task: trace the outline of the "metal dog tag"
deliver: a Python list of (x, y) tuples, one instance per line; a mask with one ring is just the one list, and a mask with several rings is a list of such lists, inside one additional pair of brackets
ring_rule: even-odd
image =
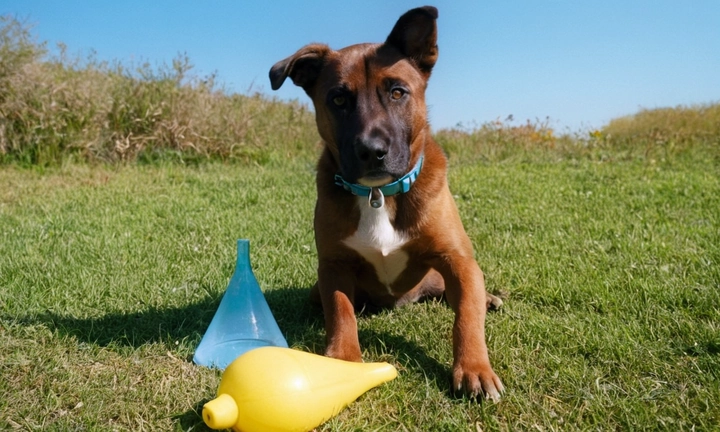
[(376, 209), (381, 208), (384, 204), (384, 196), (382, 192), (379, 188), (371, 188), (369, 196), (369, 204), (372, 208)]

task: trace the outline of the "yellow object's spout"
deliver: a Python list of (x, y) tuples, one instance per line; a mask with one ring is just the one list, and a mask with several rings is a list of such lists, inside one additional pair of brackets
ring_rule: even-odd
[(238, 407), (233, 397), (227, 394), (220, 394), (218, 397), (209, 402), (204, 405), (202, 413), (203, 419), (207, 426), (215, 430), (232, 428), (236, 423), (238, 415)]

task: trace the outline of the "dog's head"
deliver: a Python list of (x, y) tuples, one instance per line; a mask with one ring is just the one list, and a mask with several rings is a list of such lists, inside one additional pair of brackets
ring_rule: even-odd
[(270, 79), (273, 90), (278, 90), (289, 75), (294, 84), (303, 88), (313, 101), (319, 133), (335, 159), (346, 181), (371, 186), (379, 186), (398, 179), (409, 171), (411, 163), (419, 157), (422, 147), (412, 145), (416, 140), (421, 139), (428, 130), (427, 118), (424, 94), (429, 76), (438, 56), (436, 20), (438, 16), (437, 9), (428, 6), (411, 10), (401, 16), (385, 42), (381, 44), (358, 44), (336, 51), (323, 44), (309, 44), (291, 56), (275, 64), (270, 71)]

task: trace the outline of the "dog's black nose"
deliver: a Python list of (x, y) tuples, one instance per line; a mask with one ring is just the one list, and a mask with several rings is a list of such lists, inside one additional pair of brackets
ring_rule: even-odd
[(382, 161), (388, 153), (386, 145), (383, 140), (377, 139), (358, 139), (356, 143), (355, 149), (357, 157), (363, 162), (372, 164), (378, 161)]

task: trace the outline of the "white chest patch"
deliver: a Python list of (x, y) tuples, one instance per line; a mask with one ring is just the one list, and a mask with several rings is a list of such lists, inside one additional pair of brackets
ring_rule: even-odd
[(372, 208), (368, 205), (366, 197), (358, 197), (361, 214), (358, 229), (354, 234), (344, 240), (344, 244), (356, 251), (372, 264), (375, 269), (379, 281), (389, 287), (405, 269), (408, 261), (408, 254), (400, 249), (408, 240), (403, 234), (395, 230), (390, 221), (390, 216), (385, 206), (377, 209)]

